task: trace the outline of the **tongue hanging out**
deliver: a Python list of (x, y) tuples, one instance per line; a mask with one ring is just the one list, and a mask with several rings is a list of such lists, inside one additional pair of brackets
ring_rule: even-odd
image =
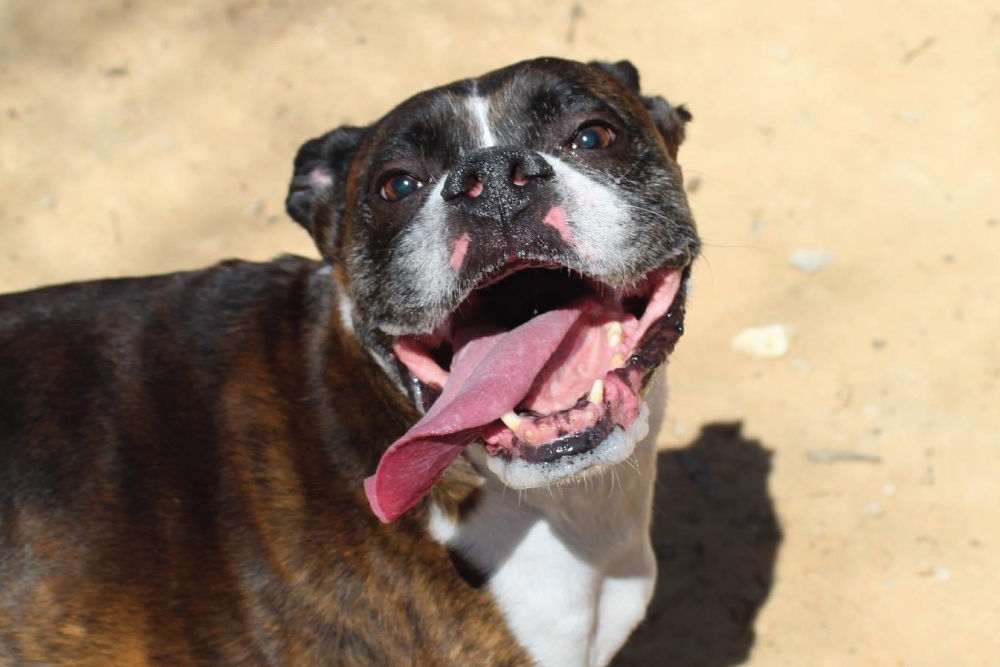
[[(441, 344), (440, 336), (397, 338), (394, 352), (417, 379), (444, 389), (424, 417), (385, 452), (374, 475), (365, 480), (365, 490), (374, 513), (384, 522), (392, 522), (421, 499), (468, 444), (482, 437), (490, 454), (540, 461), (577, 449), (570, 440), (578, 436), (601, 440), (615, 425), (628, 426), (637, 415), (641, 370), (625, 364), (645, 334), (655, 334), (656, 322), (670, 319), (668, 311), (681, 283), (679, 270), (659, 270), (631, 289), (620, 292), (576, 280), (569, 287), (548, 273), (532, 275), (529, 270), (474, 293), (457, 311), (447, 335), (454, 353), (447, 371), (437, 362), (432, 348)], [(500, 307), (511, 302), (529, 310), (496, 314)], [(637, 297), (643, 304), (638, 310), (629, 307), (628, 301)], [(532, 295), (527, 287), (545, 285)]]
[(511, 331), (477, 336), (465, 343), (456, 354), (442, 394), (423, 418), (384, 453), (375, 475), (365, 480), (365, 490), (373, 511), (383, 522), (391, 522), (415, 504), (433, 485), (462, 449), (478, 436), (480, 430), (514, 408), (530, 390), (535, 378), (553, 355), (581, 314), (576, 308), (545, 312)]

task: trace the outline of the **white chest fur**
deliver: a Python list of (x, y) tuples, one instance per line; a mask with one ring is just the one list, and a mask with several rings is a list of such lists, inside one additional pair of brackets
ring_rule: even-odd
[[(644, 615), (653, 590), (657, 569), (649, 538), (652, 494), (655, 477), (655, 452), (651, 438), (636, 445), (634, 456), (624, 463), (580, 481), (559, 486), (518, 491), (504, 487), (493, 475), (487, 475), (482, 498), (474, 511), (458, 523), (433, 510), (429, 529), (434, 537), (462, 555), (490, 576), (487, 583), (518, 642), (543, 666), (594, 666), (607, 664)], [(486, 453), (469, 449), (474, 462)]]

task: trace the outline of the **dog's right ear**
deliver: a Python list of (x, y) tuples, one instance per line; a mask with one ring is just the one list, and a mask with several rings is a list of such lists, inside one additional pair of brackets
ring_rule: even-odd
[(340, 221), (345, 206), (344, 189), (347, 176), (353, 157), (369, 128), (345, 126), (308, 141), (300, 148), (295, 158), (293, 176), (285, 203), (288, 214), (308, 231), (325, 259), (332, 259), (338, 236)]
[(599, 61), (593, 61), (589, 64), (606, 72), (637, 94), (654, 121), (663, 139), (672, 158), (676, 159), (679, 146), (684, 140), (686, 123), (692, 120), (692, 115), (683, 105), (673, 106), (664, 98), (658, 95), (648, 96), (640, 94), (640, 79), (638, 69), (627, 59), (612, 63)]

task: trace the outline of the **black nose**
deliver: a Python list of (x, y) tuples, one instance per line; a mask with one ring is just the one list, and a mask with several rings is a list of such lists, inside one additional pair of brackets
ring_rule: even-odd
[(498, 146), (482, 149), (470, 154), (450, 173), (443, 186), (442, 195), (446, 201), (474, 216), (501, 222), (508, 221), (529, 205), (533, 196), (554, 173), (550, 164), (537, 152), (524, 148), (512, 146)]

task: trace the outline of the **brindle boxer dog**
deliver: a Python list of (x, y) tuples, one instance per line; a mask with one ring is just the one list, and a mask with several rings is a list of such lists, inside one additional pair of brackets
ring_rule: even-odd
[(689, 114), (659, 97), (640, 96), (638, 75), (631, 63), (589, 64), (541, 58), (419, 94), (367, 127), (343, 127), (304, 144), (295, 161), (287, 210), (313, 237), (324, 260), (283, 257), (263, 265), (232, 260), (201, 271), (50, 287), (2, 297), (0, 310), (0, 663), (12, 665), (319, 665), (482, 664), (605, 665), (643, 616), (656, 575), (649, 533), (654, 463), (643, 393), (682, 332), (686, 277), (699, 245), (675, 160)]

